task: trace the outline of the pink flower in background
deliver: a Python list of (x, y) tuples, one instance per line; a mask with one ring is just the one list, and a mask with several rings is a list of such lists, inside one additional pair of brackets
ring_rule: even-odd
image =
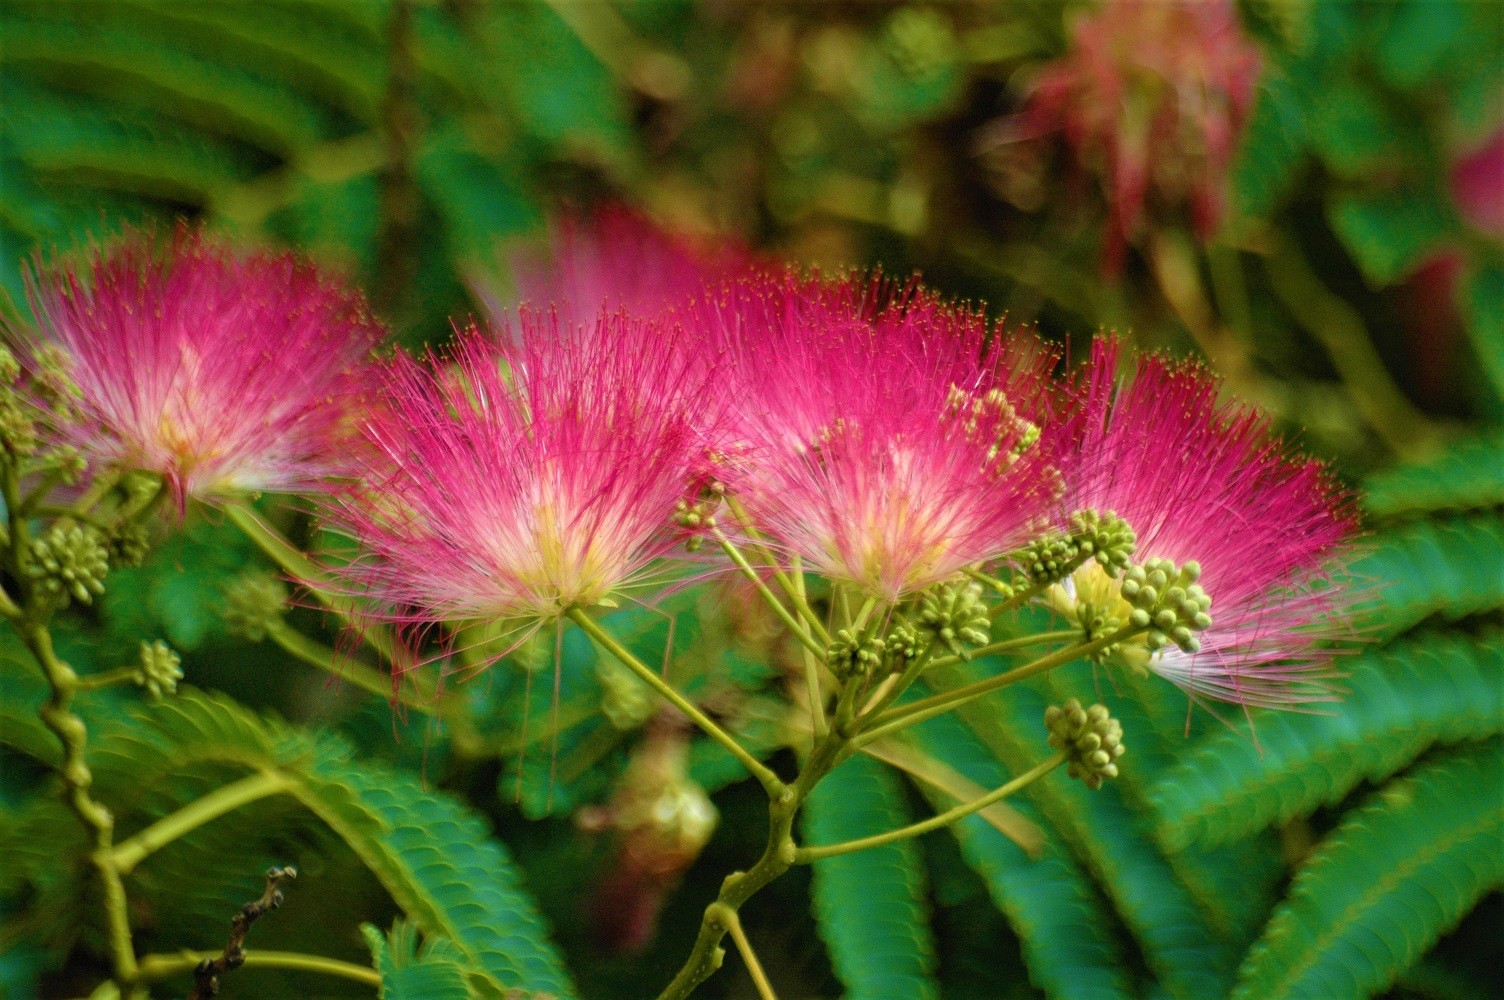
[(1025, 541), (1047, 514), (1057, 480), (1048, 471), (1048, 446), (1036, 439), (1051, 355), (1030, 337), (990, 339), (987, 321), (979, 312), (945, 303), (929, 293), (856, 278), (825, 284), (788, 277), (746, 283), (718, 302), (719, 330), (728, 350), (730, 416), (721, 477), (756, 525), (788, 555), (798, 554), (810, 568), (889, 602), (938, 582), (973, 564), (999, 556)]
[(1110, 207), (1107, 265), (1114, 272), (1121, 267), (1123, 251), (1143, 226), (1145, 212), (1185, 208), (1203, 239), (1216, 227), (1224, 211), (1226, 176), (1253, 102), (1261, 62), (1259, 50), (1241, 34), (1231, 0), (1106, 0), (1099, 9), (1075, 21), (1070, 50), (1042, 70), (1029, 99), (1026, 115), (1035, 130), (1061, 129), (1083, 167), (1101, 178)]
[(1504, 128), (1500, 128), (1478, 147), (1455, 161), (1452, 167), (1450, 177), (1453, 198), (1460, 212), (1470, 225), (1497, 239), (1504, 239)]
[(328, 500), (329, 523), (358, 541), (370, 555), (339, 571), (349, 592), (371, 599), (373, 615), (412, 625), (436, 621), (521, 621), (524, 625), (554, 619), (572, 608), (602, 604), (625, 588), (642, 583), (650, 564), (675, 546), (672, 518), (705, 449), (688, 417), (697, 389), (677, 354), (648, 348), (655, 341), (635, 328), (644, 322), (617, 313), (598, 319), (598, 337), (560, 338), (551, 318), (524, 312), (515, 335), (493, 337), (472, 329), (460, 334), (451, 356), (428, 365), (401, 354), (381, 368), (385, 399), (362, 423), (364, 483)]
[[(1096, 343), (1088, 366), (1077, 376), (1078, 410), (1061, 432), (1069, 440), (1065, 471), (1070, 508), (1116, 512), (1137, 532), (1136, 563), (1157, 559), (1201, 564), (1200, 584), (1211, 598), (1211, 626), (1199, 634), (1200, 650), (1190, 654), (1171, 644), (1154, 653), (1136, 647), (1122, 650), (1127, 660), (1161, 675), (1193, 693), (1244, 704), (1279, 706), (1328, 699), (1329, 656), (1319, 645), (1340, 628), (1339, 605), (1344, 599), (1330, 579), (1332, 564), (1355, 527), (1350, 499), (1315, 460), (1289, 456), (1271, 436), (1268, 420), (1250, 409), (1218, 403), (1219, 382), (1194, 363), (1174, 363), (1153, 355), (1137, 358), (1131, 377), (1119, 378), (1119, 346), (1111, 340)], [(1093, 600), (1110, 612), (1118, 583), (1090, 563), (1053, 595), (1057, 606)]]
[[(564, 329), (578, 329), (592, 323), (603, 310), (625, 309), (637, 316), (649, 316), (683, 303), (719, 282), (753, 270), (752, 255), (739, 245), (727, 242), (711, 244), (663, 229), (633, 209), (614, 204), (601, 207), (592, 216), (564, 215), (553, 223), (547, 253), (519, 253), (511, 260), (518, 301), (539, 311), (554, 310)], [(483, 286), (477, 290), (494, 321), (500, 322), (507, 311), (498, 297)]]
[[(30, 287), (30, 300), (45, 342), (58, 350), (78, 390), (79, 419), (66, 430), (70, 440), (96, 468), (148, 470), (162, 475), (181, 504), (187, 496), (206, 497), (249, 491), (299, 491), (327, 489), (334, 435), (346, 421), (358, 370), (383, 333), (360, 296), (289, 253), (235, 251), (211, 236), (181, 228), (163, 245), (146, 233), (130, 234), (77, 269), (63, 268), (39, 276)], [(36, 345), (20, 345), (21, 354), (36, 363)]]

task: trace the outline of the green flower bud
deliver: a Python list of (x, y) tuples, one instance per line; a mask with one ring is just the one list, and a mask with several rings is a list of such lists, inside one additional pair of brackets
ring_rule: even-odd
[(149, 644), (143, 641), (140, 648), (141, 665), (135, 677), (136, 682), (144, 687), (152, 698), (156, 699), (175, 693), (178, 682), (183, 678), (180, 656), (159, 639)]
[(1120, 594), (1134, 609), (1130, 620), (1140, 628), (1152, 626), (1143, 639), (1152, 652), (1172, 642), (1186, 652), (1197, 652), (1201, 645), (1194, 634), (1211, 626), (1213, 617), (1208, 613), (1212, 599), (1197, 582), (1201, 571), (1198, 563), (1190, 561), (1179, 567), (1165, 559), (1150, 559), (1141, 565), (1127, 568), (1120, 586)]
[(224, 594), (223, 619), (229, 631), (255, 642), (263, 641), (270, 625), (281, 621), (288, 596), (286, 585), (272, 574), (258, 572), (243, 575), (227, 585)]
[(1111, 717), (1106, 707), (1098, 703), (1084, 709), (1076, 698), (1060, 706), (1050, 706), (1045, 713), (1045, 723), (1049, 731), (1049, 744), (1065, 754), (1068, 774), (1095, 790), (1106, 780), (1118, 776), (1117, 760), (1124, 752), (1123, 731), (1119, 722)]
[(837, 676), (843, 678), (858, 674), (867, 674), (881, 668), (886, 650), (886, 639), (873, 633), (870, 629), (855, 633), (848, 629), (839, 629), (832, 639), (826, 653), (827, 664)]
[(132, 521), (118, 524), (109, 532), (108, 543), (108, 555), (111, 565), (118, 568), (135, 567), (142, 565), (150, 550), (150, 535), (148, 529), (141, 523)]
[(968, 647), (985, 645), (990, 639), (990, 619), (979, 585), (969, 582), (939, 584), (925, 592), (921, 599), (914, 623), (919, 635), (931, 645), (942, 644), (955, 656), (966, 659), (971, 655)]
[(110, 568), (107, 544), (101, 533), (93, 526), (74, 524), (65, 526), (55, 524), (32, 542), (29, 572), (34, 586), (47, 601), (60, 607), (66, 605), (70, 598), (89, 605), (94, 597), (104, 592), (104, 581)]

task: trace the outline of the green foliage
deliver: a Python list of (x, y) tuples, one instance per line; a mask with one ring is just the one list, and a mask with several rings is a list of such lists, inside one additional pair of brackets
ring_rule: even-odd
[[(848, 1000), (905, 1000), (938, 997), (938, 987), (933, 978), (935, 948), (929, 928), (921, 854), (913, 841), (907, 841), (817, 860), (814, 865), (813, 905), (821, 936), (825, 940), (833, 966), (846, 987)], [(910, 822), (901, 785), (890, 771), (859, 755), (848, 760), (817, 785), (808, 802), (803, 824), (806, 841), (812, 845), (828, 845), (884, 832)]]
[[(1427, 462), (1403, 466), (1377, 474), (1368, 480), (1363, 507), (1374, 518), (1412, 517), (1438, 511), (1498, 507), (1504, 506), (1504, 433), (1496, 432), (1463, 438), (1450, 445), (1439, 455)], [(1498, 355), (1504, 357), (1503, 348)]]
[(1436, 614), (1449, 622), (1504, 607), (1504, 520), (1492, 513), (1473, 517), (1456, 517), (1411, 523), (1391, 529), (1374, 539), (1372, 551), (1351, 565), (1352, 586), (1360, 592), (1370, 589), (1354, 610), (1354, 618), (1362, 633), (1390, 639)]
[(1432, 756), (1347, 815), (1299, 870), (1288, 896), (1244, 962), (1235, 996), (1243, 1000), (1362, 997), (1384, 988), (1469, 910), (1485, 892), (1504, 886), (1504, 856), (1498, 849), (1504, 834), (1504, 740), (1497, 739)]
[(371, 950), (374, 964), (382, 979), (379, 995), (382, 1000), (469, 1000), (473, 996), (466, 982), (464, 957), (444, 938), (430, 939), (420, 949), (417, 932), (411, 924), (399, 920), (386, 936), (371, 924), (363, 924), (361, 930)]
[(1181, 848), (1194, 841), (1221, 843), (1336, 803), (1364, 781), (1380, 780), (1405, 766), (1433, 744), (1484, 738), (1504, 729), (1504, 635), (1493, 629), (1478, 637), (1440, 633), (1420, 633), (1383, 649), (1366, 652), (1345, 665), (1347, 697), (1314, 713), (1260, 713), (1253, 733), (1242, 727), (1212, 733), (1160, 774), (1150, 794), (1159, 817), (1158, 835), (1172, 848)]

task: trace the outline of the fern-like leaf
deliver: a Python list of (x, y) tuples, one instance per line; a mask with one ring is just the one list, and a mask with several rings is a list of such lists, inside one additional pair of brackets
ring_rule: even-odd
[[(979, 816), (971, 816), (950, 827), (968, 864), (981, 876), (995, 905), (1005, 914), (1021, 942), (1031, 981), (1054, 1000), (1099, 1000), (1132, 996), (1132, 987), (1117, 942), (1109, 905), (1047, 824), (1043, 856), (1035, 859)], [(909, 731), (910, 738), (926, 753), (984, 787), (997, 787), (1012, 776), (955, 717), (941, 716)], [(918, 785), (938, 810), (955, 805), (926, 784)], [(1013, 806), (1033, 820), (1038, 812), (1026, 802), (1012, 801)]]
[(1162, 841), (1175, 850), (1193, 843), (1222, 843), (1337, 801), (1363, 781), (1381, 779), (1408, 763), (1432, 744), (1490, 736), (1504, 727), (1504, 635), (1489, 631), (1479, 641), (1467, 636), (1438, 634), (1414, 638), (1361, 656), (1348, 664), (1350, 694), (1327, 715), (1267, 711), (1256, 714), (1257, 745), (1244, 729), (1218, 731), (1202, 740), (1179, 763), (1163, 772), (1151, 793)]
[(1366, 484), (1365, 511), (1374, 518), (1399, 518), (1446, 510), (1479, 509), (1504, 505), (1504, 431), (1461, 440), (1449, 446), (1445, 452), (1428, 462), (1408, 465), (1370, 477)]
[(1385, 787), (1341, 822), (1297, 875), (1289, 895), (1242, 966), (1236, 996), (1240, 1000), (1340, 1000), (1365, 997), (1384, 988), (1465, 915), (1484, 893), (1504, 883), (1504, 787), (1498, 779), (1504, 771), (1504, 738), (1439, 754)]
[[(922, 859), (914, 842), (905, 841), (820, 860), (814, 864), (813, 903), (818, 925), (837, 975), (847, 987), (846, 1000), (936, 1000), (939, 994), (933, 975), (936, 951), (929, 927)], [(813, 845), (825, 845), (885, 832), (909, 823), (901, 785), (891, 770), (860, 755), (842, 764), (812, 790), (802, 822), (806, 841)]]
[(1380, 535), (1373, 550), (1351, 567), (1357, 584), (1373, 586), (1373, 593), (1355, 611), (1360, 628), (1381, 638), (1390, 638), (1437, 614), (1450, 621), (1504, 607), (1504, 519), (1492, 514), (1410, 523)]
[(463, 958), (446, 938), (429, 939), (420, 949), (416, 928), (404, 921), (398, 921), (386, 936), (371, 924), (362, 924), (361, 930), (372, 953), (373, 964), (382, 978), (379, 994), (380, 1000), (470, 1000), (473, 995), (467, 984)]

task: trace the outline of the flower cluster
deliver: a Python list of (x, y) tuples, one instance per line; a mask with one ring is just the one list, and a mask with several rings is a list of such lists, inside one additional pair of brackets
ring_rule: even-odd
[[(990, 323), (979, 310), (881, 277), (779, 275), (747, 266), (742, 252), (696, 253), (629, 214), (610, 213), (562, 228), (551, 264), (525, 267), (521, 284), (549, 311), (520, 307), (492, 330), (463, 327), (445, 353), (365, 363), (376, 329), (356, 297), (287, 255), (239, 255), (205, 237), (181, 231), (162, 254), (139, 236), (94, 259), (86, 272), (39, 281), (34, 297), (43, 332), (76, 385), (67, 435), (94, 468), (156, 472), (185, 498), (273, 488), (314, 492), (325, 523), (355, 541), (358, 554), (317, 582), (355, 598), (367, 620), (396, 623), (418, 643), (431, 626), (525, 637), (542, 625), (639, 598), (732, 568), (803, 595), (803, 574), (812, 572), (829, 628), (807, 602), (783, 619), (837, 674), (883, 703), (886, 677), (912, 678), (931, 656), (960, 661), (987, 647), (995, 618), (1031, 597), (1060, 612), (1081, 638), (1079, 654), (1161, 674), (1195, 695), (1272, 706), (1323, 698), (1339, 595), (1331, 571), (1353, 526), (1347, 498), (1317, 463), (1289, 455), (1260, 415), (1219, 401), (1217, 381), (1195, 365), (1131, 358), (1109, 338), (1070, 376), (1058, 379), (1059, 356), (1032, 335)], [(92, 561), (58, 555), (54, 577), (80, 601), (97, 592)], [(69, 535), (38, 551), (71, 553), (83, 543)], [(29, 365), (51, 355), (21, 346)]]
[(1253, 102), (1261, 61), (1257, 47), (1241, 34), (1232, 1), (1107, 0), (1098, 10), (1075, 21), (1071, 50), (1043, 70), (1034, 84), (1026, 114), (1035, 131), (1060, 127), (1084, 169), (1101, 177), (1111, 209), (1107, 251), (1109, 268), (1118, 268), (1124, 248), (1139, 233), (1149, 201), (1157, 211), (1188, 209), (1192, 223), (1204, 237), (1222, 217), (1226, 175)]

